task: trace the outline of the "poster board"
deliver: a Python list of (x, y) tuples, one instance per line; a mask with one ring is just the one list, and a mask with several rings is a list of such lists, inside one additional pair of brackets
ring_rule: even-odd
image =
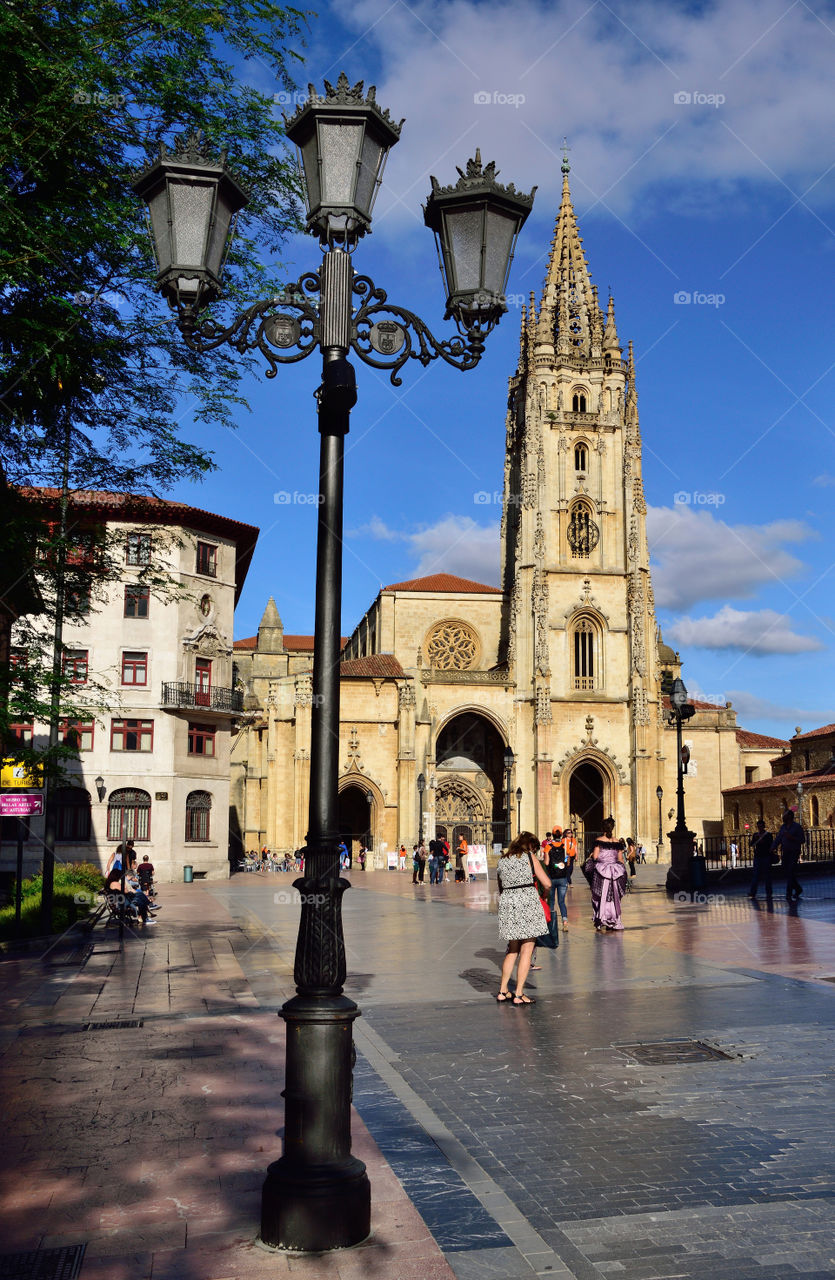
[(469, 877), (480, 876), (488, 877), (487, 852), (486, 845), (470, 844), (468, 850), (466, 862), (467, 864), (467, 872)]
[(393, 851), (386, 852), (387, 870), (397, 870), (399, 864), (397, 850)]

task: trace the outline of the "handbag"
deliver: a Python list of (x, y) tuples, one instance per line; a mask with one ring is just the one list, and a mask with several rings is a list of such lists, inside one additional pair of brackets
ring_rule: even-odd
[(594, 868), (595, 866), (593, 857), (589, 855), (584, 862), (581, 869), (584, 876), (589, 884), (590, 886), (592, 884), (594, 876)]

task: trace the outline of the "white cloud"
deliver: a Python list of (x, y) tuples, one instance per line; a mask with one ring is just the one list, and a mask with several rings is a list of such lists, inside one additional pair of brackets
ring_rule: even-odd
[(473, 518), (449, 514), (430, 526), (404, 532), (393, 530), (378, 516), (374, 515), (368, 523), (350, 532), (349, 536), (368, 536), (380, 541), (404, 541), (416, 563), (411, 571), (416, 577), (445, 572), (491, 585), (498, 585), (499, 571), (499, 526), (497, 521), (482, 527)]
[(728, 524), (705, 510), (682, 505), (671, 508), (647, 508), (647, 527), (656, 602), (661, 609), (684, 610), (701, 601), (752, 597), (764, 584), (776, 584), (796, 578), (806, 566), (785, 548), (784, 544), (800, 543), (816, 535), (801, 521), (786, 519), (758, 526)]
[[(832, 31), (806, 4), (787, 4), (785, 0), (719, 0), (713, 5), (673, 6), (653, 0), (600, 4), (571, 0), (546, 5), (529, 0), (514, 4), (448, 0), (443, 4), (358, 0), (346, 20), (358, 36), (358, 52), (371, 43), (386, 72), (378, 81), (378, 99), (395, 117), (406, 116), (402, 143), (393, 149), (374, 225), (413, 217), (431, 172), (446, 184), (478, 145), (519, 188), (540, 184), (539, 209), (554, 210), (559, 196), (562, 137), (569, 136), (575, 196), (580, 208), (599, 197), (623, 215), (644, 208), (651, 187), (659, 198), (695, 213), (717, 213), (730, 197), (756, 199), (750, 184), (770, 184), (792, 201), (783, 181), (799, 195), (827, 169), (831, 138), (831, 72), (835, 42)], [(809, 198), (818, 202), (828, 197), (821, 184)], [(689, 95), (690, 102), (675, 102), (676, 95)]]
[(738, 610), (726, 604), (713, 617), (682, 617), (666, 629), (670, 637), (683, 646), (718, 650), (737, 649), (756, 656), (770, 654), (791, 654), (822, 649), (824, 645), (818, 639), (793, 632), (791, 618), (772, 609), (749, 611)]
[(813, 486), (826, 488), (835, 486), (835, 476), (824, 473), (815, 477), (812, 482)]
[(758, 719), (784, 721), (789, 726), (784, 732), (786, 736), (791, 736), (799, 724), (801, 731), (807, 731), (835, 721), (835, 711), (834, 707), (813, 709), (786, 706), (743, 690), (728, 690), (728, 698), (738, 716), (738, 721)]

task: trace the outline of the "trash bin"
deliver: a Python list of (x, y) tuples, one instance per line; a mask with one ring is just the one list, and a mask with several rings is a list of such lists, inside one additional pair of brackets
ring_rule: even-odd
[(691, 889), (694, 891), (701, 891), (705, 889), (707, 885), (707, 875), (706, 860), (703, 855), (694, 855), (691, 860)]
[(185, 863), (183, 870), (183, 875), (184, 883), (193, 883), (193, 866)]

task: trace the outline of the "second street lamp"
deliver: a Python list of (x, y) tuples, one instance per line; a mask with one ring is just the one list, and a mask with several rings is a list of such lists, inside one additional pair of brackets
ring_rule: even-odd
[(509, 744), (505, 751), (503, 760), (505, 772), (506, 814), (506, 829), (505, 834), (506, 848), (510, 844), (512, 836), (511, 830), (512, 814), (511, 788), (512, 782), (512, 771), (515, 757)]
[(521, 831), (521, 803), (523, 795), (521, 787), (517, 787), (516, 793), (517, 811), (517, 836)]
[[(287, 1025), (284, 1155), (269, 1167), (262, 1195), (261, 1238), (265, 1243), (299, 1251), (321, 1251), (358, 1244), (370, 1231), (370, 1191), (364, 1165), (351, 1155), (350, 1120), (352, 1025), (360, 1010), (342, 993), (347, 971), (340, 902), (349, 882), (339, 876), (338, 779), (344, 440), (357, 393), (350, 351), (370, 366), (388, 371), (393, 385), (400, 385), (399, 371), (412, 358), (425, 366), (437, 357), (464, 371), (477, 365), (485, 339), (506, 309), (503, 294), (516, 239), (534, 199), (497, 183), (494, 165), (470, 161), (455, 187), (441, 189), (434, 178), (425, 217), (439, 237), (443, 262), (451, 264), (446, 313), (455, 319), (459, 334), (438, 341), (416, 314), (388, 302), (385, 291), (354, 271), (352, 256), (360, 238), (370, 230), (372, 210), (388, 150), (399, 140), (401, 126), (377, 105), (373, 87), (366, 94), (341, 74), (335, 87), (325, 82), (324, 97), (314, 90), (286, 126), (287, 137), (299, 147), (307, 207), (307, 230), (318, 238), (324, 251), (320, 271), (309, 271), (278, 295), (253, 304), (223, 329), (200, 311), (217, 294), (226, 233), (246, 197), (223, 161), (212, 158), (198, 139), (181, 140), (172, 154), (166, 152), (138, 178), (134, 188), (149, 201), (159, 269), (157, 284), (177, 312), (178, 324), (191, 351), (203, 353), (228, 343), (243, 355), (259, 350), (272, 378), (280, 366), (322, 352), (322, 380), (317, 392), (320, 458), (309, 814), (303, 877), (295, 882), (302, 900), (294, 973), (297, 993), (280, 1011)], [(456, 231), (458, 209), (478, 218), (478, 243)]]
[(656, 862), (660, 862), (660, 857), (663, 845), (663, 820), (662, 811), (663, 789), (659, 784), (656, 789), (656, 795), (658, 802), (658, 836)]

